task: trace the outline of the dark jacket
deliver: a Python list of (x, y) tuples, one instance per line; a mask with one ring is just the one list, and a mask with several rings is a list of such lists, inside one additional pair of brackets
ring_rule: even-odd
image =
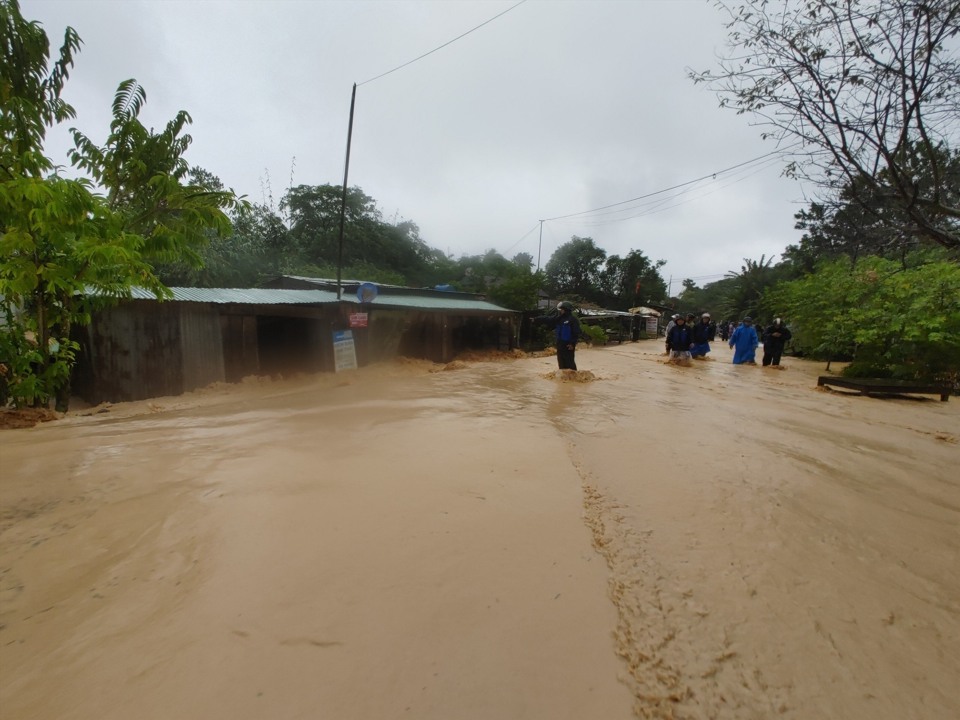
[(581, 328), (578, 318), (571, 312), (566, 312), (552, 315), (535, 318), (533, 322), (551, 325), (555, 329), (556, 337), (556, 343), (559, 345), (576, 345), (581, 335)]
[[(778, 346), (782, 349), (786, 342), (791, 339), (792, 334), (788, 328), (783, 324), (779, 325), (772, 324), (765, 329), (763, 336), (764, 345), (772, 347)], [(780, 333), (780, 337), (774, 337), (775, 331)]]
[(697, 344), (707, 343), (715, 338), (714, 336), (711, 324), (706, 322), (706, 324), (701, 321), (693, 325), (693, 342)]
[(671, 330), (668, 337), (671, 350), (676, 351), (689, 351), (691, 343), (693, 342), (693, 335), (690, 328), (685, 325), (676, 324)]

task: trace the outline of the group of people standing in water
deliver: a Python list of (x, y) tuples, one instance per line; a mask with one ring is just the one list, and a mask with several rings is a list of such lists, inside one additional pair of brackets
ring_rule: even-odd
[[(687, 364), (693, 359), (704, 359), (711, 350), (710, 343), (715, 341), (718, 329), (709, 312), (703, 312), (699, 319), (692, 313), (686, 315), (676, 314), (672, 316), (666, 328), (666, 353), (672, 363)], [(532, 319), (533, 324), (548, 324), (555, 329), (558, 366), (562, 370), (577, 370), (575, 359), (576, 346), (581, 334), (581, 327), (572, 302), (564, 301), (559, 303), (553, 313)], [(756, 351), (762, 340), (748, 315), (739, 325), (723, 323), (720, 330), (721, 339), (734, 349), (733, 364), (756, 364)], [(778, 366), (786, 343), (791, 339), (792, 334), (779, 317), (764, 331), (762, 339), (764, 350), (762, 361), (763, 366)]]
[(716, 324), (712, 321), (709, 313), (703, 313), (698, 322), (694, 314), (691, 313), (685, 316), (677, 314), (672, 317), (666, 328), (666, 352), (672, 362), (684, 364), (694, 358), (705, 358), (710, 351), (709, 343), (716, 338)]
[[(754, 325), (752, 318), (748, 315), (737, 326), (732, 323), (722, 325), (720, 332), (721, 337), (734, 351), (733, 364), (756, 364), (756, 351), (762, 340), (764, 349), (762, 360), (763, 366), (778, 366), (785, 346), (793, 335), (779, 317), (763, 331), (762, 339)], [(686, 364), (693, 359), (703, 359), (710, 351), (710, 342), (715, 340), (718, 326), (711, 319), (711, 314), (704, 312), (698, 321), (694, 314), (673, 315), (666, 329), (666, 352), (671, 362)]]

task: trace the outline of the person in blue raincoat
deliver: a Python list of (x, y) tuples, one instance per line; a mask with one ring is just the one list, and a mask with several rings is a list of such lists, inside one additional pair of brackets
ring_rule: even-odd
[(756, 364), (755, 352), (759, 344), (759, 340), (756, 330), (753, 326), (751, 317), (747, 316), (743, 320), (741, 324), (735, 329), (728, 342), (729, 346), (734, 349), (733, 364)]

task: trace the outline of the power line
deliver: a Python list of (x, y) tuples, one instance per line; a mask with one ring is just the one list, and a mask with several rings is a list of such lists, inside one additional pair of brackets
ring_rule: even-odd
[(518, 245), (540, 226), (539, 222), (535, 225), (512, 245), (504, 251), (504, 255), (514, 249)]
[(784, 150), (779, 149), (752, 159), (692, 180), (626, 200), (592, 209), (544, 219), (546, 221), (558, 220), (592, 213), (648, 198), (685, 187), (717, 176), (772, 156), (782, 154)]
[(514, 5), (477, 26), (467, 31), (438, 47), (388, 71), (367, 80), (357, 84), (361, 86), (379, 79), (418, 61), (446, 47), (460, 39), (470, 34), (516, 8), (520, 5), (524, 4), (527, 0), (522, 0)]
[[(750, 171), (739, 177), (709, 189), (692, 187), (656, 201), (646, 203), (647, 207), (639, 206), (616, 210), (587, 217), (579, 222), (568, 219), (562, 222), (583, 227), (594, 227), (603, 226), (638, 218), (672, 209), (683, 204), (699, 200), (709, 195), (743, 181), (756, 174), (776, 164), (776, 158), (771, 158), (764, 162), (754, 166)], [(602, 219), (603, 215), (615, 215), (619, 213), (631, 212), (641, 210), (632, 215)], [(700, 194), (682, 199), (681, 196), (699, 190), (703, 190)]]

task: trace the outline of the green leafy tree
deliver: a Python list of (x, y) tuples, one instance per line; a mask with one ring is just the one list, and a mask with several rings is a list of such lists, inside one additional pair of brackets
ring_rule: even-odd
[[(231, 211), (232, 232), (224, 235), (211, 230), (206, 231), (206, 242), (197, 249), (201, 260), (200, 266), (185, 259), (173, 262), (154, 262), (156, 273), (164, 285), (171, 287), (251, 287), (278, 273), (283, 253), (273, 252), (273, 247), (282, 247), (289, 233), (279, 217), (264, 206), (245, 203), (241, 203)], [(224, 192), (224, 186), (219, 178), (202, 168), (190, 167), (188, 185), (216, 192)]]
[(666, 263), (662, 260), (653, 263), (641, 251), (631, 250), (624, 258), (614, 255), (607, 258), (600, 277), (602, 295), (597, 298), (598, 304), (610, 309), (624, 310), (651, 302), (660, 303), (666, 297), (667, 291), (666, 285), (659, 273), (659, 269)]
[(684, 281), (683, 288), (676, 310), (683, 312), (710, 312), (714, 320), (720, 322), (738, 319), (747, 313), (741, 311), (736, 300), (740, 284), (740, 280), (737, 273), (729, 273), (727, 277), (705, 285), (701, 288), (691, 281)]
[(67, 383), (77, 347), (71, 336), (72, 323), (86, 319), (90, 304), (80, 294), (89, 285), (109, 296), (117, 294), (125, 282), (141, 281), (149, 285), (149, 268), (137, 255), (140, 239), (123, 231), (118, 219), (98, 196), (94, 195), (88, 182), (48, 175), (54, 164), (44, 155), (43, 145), (48, 127), (75, 116), (74, 110), (60, 97), (81, 40), (69, 27), (57, 58), (49, 67), (50, 50), (47, 36), (38, 23), (26, 21), (16, 0), (0, 1), (0, 46), (4, 55), (0, 68), (0, 240), (0, 305), (4, 321), (0, 333), (0, 348), (5, 396), (20, 404), (45, 405)]
[(138, 117), (146, 101), (146, 92), (134, 79), (119, 84), (112, 106), (113, 117), (105, 144), (99, 147), (76, 128), (71, 130), (76, 147), (70, 156), (74, 165), (88, 173), (97, 185), (105, 191), (105, 200), (109, 209), (121, 215), (126, 229), (143, 237), (142, 254), (157, 262), (184, 262), (201, 268), (203, 260), (200, 250), (209, 243), (211, 233), (225, 237), (231, 229), (230, 221), (224, 210), (238, 207), (239, 201), (233, 192), (189, 182), (190, 167), (184, 156), (193, 139), (183, 131), (192, 119), (182, 110), (158, 133), (146, 128)]
[(528, 310), (536, 307), (537, 293), (543, 282), (542, 273), (535, 273), (531, 271), (532, 257), (526, 253), (520, 253), (510, 261), (492, 249), (482, 255), (461, 257), (456, 263), (458, 279), (452, 284), (459, 290), (486, 295), (493, 302), (502, 306), (517, 310)]
[(749, 315), (757, 318), (761, 305), (761, 301), (765, 291), (779, 280), (773, 268), (773, 257), (767, 259), (764, 254), (758, 262), (746, 258), (739, 272), (729, 271), (725, 279), (729, 280), (726, 290), (726, 306), (721, 310), (724, 315), (734, 318), (738, 318)]
[(252, 287), (279, 273), (306, 274), (295, 272), (300, 261), (288, 229), (278, 215), (263, 204), (252, 204), (232, 214), (233, 233), (226, 237), (213, 237), (203, 252), (203, 267), (197, 271), (188, 270), (187, 280), (176, 284), (198, 285), (208, 287)]
[[(0, 244), (0, 253), (5, 259), (0, 266), (0, 300), (7, 323), (3, 329), (5, 358), (9, 363), (10, 394), (16, 402), (46, 406), (55, 396), (59, 410), (66, 410), (69, 395), (69, 377), (78, 347), (71, 334), (74, 324), (87, 322), (95, 304), (127, 295), (132, 284), (147, 287), (160, 296), (165, 292), (141, 253), (143, 237), (124, 231), (122, 219), (82, 182), (55, 177), (43, 178), (27, 176), (0, 181), (0, 216), (5, 218)], [(101, 294), (99, 299), (87, 293), (91, 288)]]
[(547, 286), (554, 294), (596, 302), (601, 299), (603, 294), (601, 273), (607, 256), (606, 251), (596, 246), (593, 239), (573, 236), (570, 241), (561, 246), (554, 252), (544, 268), (544, 273)]
[(703, 82), (718, 92), (721, 106), (752, 115), (768, 136), (796, 158), (786, 166), (787, 173), (821, 186), (828, 204), (847, 189), (851, 200), (906, 239), (923, 238), (947, 247), (960, 247), (960, 210), (956, 178), (941, 160), (960, 140), (956, 119), (960, 96), (960, 4), (953, 0), (810, 0), (799, 3), (771, 3), (766, 0), (749, 0), (737, 3), (717, 3), (726, 12), (730, 51), (715, 71), (689, 73), (694, 82)]
[(53, 164), (42, 152), (47, 129), (75, 116), (75, 110), (60, 97), (73, 63), (73, 54), (79, 50), (81, 41), (74, 29), (68, 27), (56, 60), (49, 66), (50, 46), (47, 35), (38, 22), (25, 21), (17, 0), (0, 0), (0, 103), (0, 161), (6, 177), (27, 175), (37, 176), (52, 169)]
[(791, 323), (794, 347), (814, 356), (829, 359), (853, 358), (846, 374), (909, 379), (938, 379), (956, 383), (960, 364), (960, 266), (941, 253), (916, 252), (905, 263), (875, 256), (863, 257), (853, 268), (847, 259), (823, 261), (814, 272), (796, 280), (781, 283), (768, 292), (767, 302), (777, 304)]
[[(907, 253), (921, 246), (922, 238), (907, 232), (902, 224), (890, 221), (885, 217), (898, 211), (877, 197), (868, 203), (864, 198), (868, 191), (862, 188), (863, 181), (858, 179), (841, 189), (836, 200), (830, 203), (812, 202), (808, 210), (802, 210), (796, 214), (796, 228), (805, 231), (798, 245), (789, 246), (784, 253), (784, 259), (802, 272), (811, 272), (819, 260), (847, 256), (854, 265), (861, 255), (873, 255), (902, 260)], [(960, 153), (937, 152), (937, 163), (942, 169), (940, 175), (948, 185), (941, 192), (950, 202), (960, 204)]]
[(190, 141), (179, 134), (188, 119), (183, 113), (159, 137), (142, 130), (135, 120), (146, 94), (132, 81), (118, 91), (110, 139), (104, 148), (98, 148), (74, 130), (78, 146), (73, 160), (91, 173), (105, 193), (99, 195), (90, 181), (58, 177), (42, 148), (48, 126), (75, 115), (60, 96), (80, 40), (72, 29), (68, 29), (58, 58), (49, 70), (49, 43), (38, 23), (25, 21), (15, 0), (0, 0), (0, 41), (5, 60), (0, 66), (0, 134), (0, 258), (0, 310), (6, 322), (0, 330), (0, 350), (5, 356), (7, 391), (14, 402), (47, 405), (54, 397), (60, 410), (67, 409), (70, 372), (78, 348), (72, 333), (74, 325), (87, 322), (95, 305), (128, 296), (133, 285), (149, 288), (160, 298), (168, 293), (154, 271), (150, 259), (176, 259), (180, 250), (190, 259), (198, 258), (196, 250), (208, 230), (223, 231), (230, 225), (220, 206), (232, 199), (232, 194), (203, 192), (180, 184), (185, 168), (181, 156)]
[(532, 268), (534, 261), (532, 254), (525, 252), (521, 252), (514, 256), (511, 260), (513, 264), (522, 269), (530, 270)]
[(343, 198), (341, 187), (327, 184), (318, 186), (299, 185), (288, 190), (280, 205), (289, 218), (291, 236), (303, 262), (320, 266), (335, 266), (341, 261), (344, 266), (365, 265), (379, 268), (398, 274), (412, 284), (421, 284), (432, 276), (437, 255), (420, 238), (419, 229), (415, 223), (403, 220), (392, 223), (385, 222), (374, 200), (357, 187), (349, 188), (345, 204), (342, 260), (340, 249), (340, 217)]

